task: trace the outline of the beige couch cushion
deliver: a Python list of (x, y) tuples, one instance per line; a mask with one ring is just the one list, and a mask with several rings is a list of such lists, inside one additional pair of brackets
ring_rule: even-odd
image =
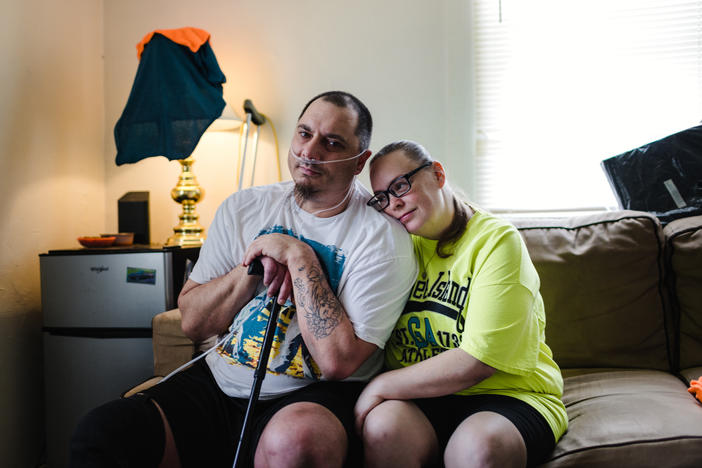
[(676, 307), (678, 327), (680, 331), (679, 356), (679, 365), (682, 370), (695, 366), (702, 366), (702, 216), (695, 216), (676, 220), (667, 225), (664, 230), (667, 242), (667, 263), (672, 272), (670, 279), (671, 288), (675, 293), (674, 303)]
[(702, 406), (687, 391), (687, 386), (674, 376), (664, 372), (644, 370), (602, 370), (598, 372), (586, 370), (580, 374), (572, 369), (564, 379), (565, 390), (563, 399), (569, 416), (569, 428), (555, 448), (550, 462), (544, 465), (551, 468), (567, 466), (589, 466), (684, 467), (695, 466), (702, 456)]
[(663, 246), (662, 230), (657, 218), (645, 212), (618, 211), (578, 217), (511, 220), (520, 230), (541, 279), (541, 292), (545, 303), (547, 320), (547, 342), (553, 351), (555, 359), (562, 368), (601, 367), (643, 368), (666, 370), (670, 368), (666, 340), (667, 328), (673, 328), (665, 314), (662, 276)]

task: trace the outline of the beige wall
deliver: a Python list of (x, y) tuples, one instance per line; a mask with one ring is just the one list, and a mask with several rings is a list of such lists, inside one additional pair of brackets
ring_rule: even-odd
[[(34, 466), (42, 447), (42, 400), (40, 287), (37, 255), (50, 249), (77, 247), (76, 236), (117, 230), (117, 199), (128, 191), (148, 190), (151, 197), (151, 229), (153, 242), (163, 242), (171, 233), (180, 209), (168, 196), (179, 175), (179, 165), (164, 158), (150, 158), (133, 165), (115, 166), (114, 126), (125, 105), (137, 67), (135, 45), (149, 30), (197, 26), (212, 33), (212, 46), (227, 80), (224, 97), (241, 116), (243, 99), (248, 98), (277, 125), (285, 177), (285, 156), (298, 112), (308, 98), (321, 91), (340, 88), (358, 94), (370, 108), (376, 121), (372, 150), (398, 137), (417, 139), (449, 167), (455, 183), (469, 192), (472, 186), (469, 169), (472, 150), (469, 59), (470, 29), (465, 0), (311, 1), (267, 0), (263, 1), (213, 0), (199, 4), (183, 0), (4, 0), (0, 28), (0, 45), (4, 62), (0, 70), (0, 191), (7, 212), (0, 230), (0, 407), (0, 457), (4, 466)], [(234, 169), (238, 145), (238, 134), (206, 134), (195, 152), (195, 173), (207, 192), (198, 209), (203, 225), (208, 226), (219, 203), (236, 188)], [(263, 126), (259, 152), (260, 184), (270, 180), (274, 145), (270, 126)]]
[[(180, 171), (178, 164), (159, 157), (117, 167), (114, 162), (116, 151), (111, 132), (126, 103), (138, 64), (134, 45), (150, 30), (194, 26), (209, 31), (214, 52), (227, 79), (224, 89), (225, 98), (241, 117), (243, 100), (249, 97), (260, 111), (269, 116), (278, 130), (283, 172), (287, 176), (286, 155), (297, 115), (308, 98), (328, 89), (343, 89), (357, 94), (371, 109), (375, 122), (372, 150), (396, 138), (418, 139), (453, 172), (467, 174), (471, 141), (469, 104), (468, 17), (466, 2), (459, 0), (428, 2), (424, 0), (293, 1), (285, 0), (250, 1), (212, 0), (200, 6), (181, 0), (117, 0), (105, 2), (106, 188), (106, 222), (109, 230), (117, 228), (117, 199), (128, 191), (145, 190), (150, 191), (152, 240), (162, 242), (171, 234), (181, 208), (168, 198)], [(198, 208), (203, 226), (208, 227), (218, 205), (236, 188), (235, 167), (239, 141), (236, 133), (215, 136), (206, 134), (192, 156), (197, 160), (193, 170), (207, 193)], [(275, 155), (271, 127), (263, 126), (258, 161), (267, 162), (269, 177), (259, 178), (258, 183), (275, 180), (270, 175)], [(452, 178), (470, 192), (470, 178), (465, 175)], [(365, 172), (360, 180), (368, 182)]]
[(41, 325), (38, 254), (52, 249), (78, 246), (75, 238), (81, 234), (103, 231), (105, 222), (105, 164), (103, 154), (104, 115), (102, 50), (103, 43), (102, 2), (93, 0), (74, 0), (59, 2), (36, 0), (4, 0), (0, 22), (0, 46), (3, 62), (0, 73), (0, 192), (5, 214), (0, 225), (0, 373), (0, 457), (3, 466), (36, 466), (43, 443), (43, 407)]

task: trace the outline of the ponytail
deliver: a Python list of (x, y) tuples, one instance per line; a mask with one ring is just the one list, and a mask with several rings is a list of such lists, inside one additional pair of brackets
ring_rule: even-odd
[(453, 253), (452, 248), (454, 243), (459, 240), (464, 233), (469, 219), (469, 215), (467, 205), (459, 200), (454, 194), (453, 196), (454, 214), (452, 222), (441, 235), (438, 240), (436, 247), (436, 254), (441, 258), (449, 258)]

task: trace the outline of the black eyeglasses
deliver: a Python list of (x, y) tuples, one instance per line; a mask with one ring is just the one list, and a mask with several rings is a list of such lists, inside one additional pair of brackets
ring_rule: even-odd
[(411, 187), (410, 178), (422, 169), (427, 167), (432, 166), (433, 162), (427, 162), (411, 171), (394, 179), (389, 185), (387, 190), (376, 193), (367, 203), (367, 205), (372, 207), (379, 211), (383, 211), (389, 206), (390, 200), (389, 194), (399, 198), (403, 196), (410, 191)]

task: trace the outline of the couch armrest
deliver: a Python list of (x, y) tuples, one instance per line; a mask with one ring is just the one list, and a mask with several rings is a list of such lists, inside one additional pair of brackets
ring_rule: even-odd
[(194, 354), (212, 347), (216, 341), (216, 336), (201, 343), (195, 343), (183, 333), (181, 325), (181, 314), (178, 308), (157, 314), (152, 320), (152, 326), (154, 365), (154, 376), (126, 391), (122, 396), (127, 397), (151, 387), (159, 382), (164, 377), (182, 365), (192, 360)]
[(216, 335), (204, 341), (196, 343), (189, 339), (182, 331), (181, 322), (182, 317), (179, 309), (173, 309), (156, 315), (152, 320), (153, 336), (154, 374), (158, 376), (165, 376), (183, 364), (190, 361), (196, 353), (204, 352), (216, 344)]
[(181, 326), (181, 314), (178, 308), (157, 314), (152, 320), (153, 336), (154, 368), (155, 376), (165, 376), (181, 365), (191, 360), (196, 348), (195, 343), (184, 335)]

